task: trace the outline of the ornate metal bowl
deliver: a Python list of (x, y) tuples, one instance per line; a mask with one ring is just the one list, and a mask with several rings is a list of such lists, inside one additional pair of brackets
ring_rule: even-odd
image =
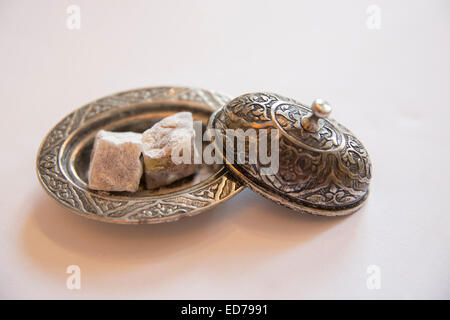
[[(253, 129), (259, 132), (263, 129), (275, 129), (276, 137), (269, 136), (279, 143), (279, 169), (271, 174), (263, 174), (262, 171), (268, 167), (260, 161), (237, 163), (238, 154), (235, 149), (233, 154), (222, 154), (229, 168), (238, 179), (262, 195), (280, 204), (301, 212), (329, 216), (343, 215), (351, 213), (359, 209), (368, 197), (371, 174), (371, 163), (367, 151), (359, 140), (346, 128), (334, 120), (327, 118), (331, 110), (329, 104), (320, 99), (316, 100), (310, 108), (294, 100), (270, 93), (261, 92), (242, 95), (234, 99), (213, 114), (208, 127), (221, 132), (219, 140), (223, 146), (234, 141), (229, 141), (226, 133), (227, 129)], [(251, 143), (247, 142), (244, 159), (248, 159), (249, 147)]]
[(200, 89), (173, 87), (155, 87), (118, 93), (99, 99), (76, 110), (64, 118), (50, 131), (41, 144), (37, 158), (37, 175), (42, 185), (51, 196), (59, 202), (82, 216), (107, 222), (130, 224), (155, 223), (173, 221), (185, 216), (192, 216), (229, 198), (241, 191), (243, 187), (229, 172), (224, 165), (203, 166), (196, 175), (155, 191), (141, 190), (136, 193), (118, 192), (103, 192), (87, 189), (87, 175), (90, 154), (96, 132), (101, 129), (119, 131), (129, 131), (142, 132), (164, 117), (179, 111), (191, 111), (195, 120), (201, 120), (205, 127), (212, 113), (231, 99), (221, 94)]

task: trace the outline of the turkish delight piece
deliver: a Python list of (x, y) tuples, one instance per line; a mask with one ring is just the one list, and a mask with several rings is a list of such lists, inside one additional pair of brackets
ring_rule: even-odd
[(91, 156), (89, 171), (89, 188), (96, 190), (111, 191), (124, 191), (135, 192), (138, 190), (140, 181), (143, 173), (143, 165), (140, 157), (142, 152), (142, 141), (141, 143), (142, 134), (130, 132), (111, 132), (100, 129), (96, 136)]
[[(197, 166), (194, 162), (195, 154), (198, 154), (195, 144), (195, 131), (193, 127), (193, 120), (191, 112), (180, 112), (163, 119), (144, 132), (142, 137), (145, 183), (147, 189), (153, 189), (170, 184), (182, 178), (192, 175), (196, 170)], [(173, 153), (178, 156), (173, 159), (172, 154)]]

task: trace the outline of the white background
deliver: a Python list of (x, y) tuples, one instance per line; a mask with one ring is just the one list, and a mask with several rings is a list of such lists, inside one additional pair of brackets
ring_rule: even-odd
[[(0, 298), (255, 298), (282, 299), (317, 298), (450, 298), (450, 206), (449, 202), (450, 154), (450, 1), (205, 1), (0, 1), (0, 84), (2, 153), (0, 195)], [(49, 198), (40, 186), (35, 173), (35, 158), (40, 142), (53, 125), (74, 109), (102, 96), (129, 89), (161, 85), (183, 85), (216, 90), (235, 96), (252, 91), (269, 90), (309, 103), (316, 97), (323, 97), (333, 104), (333, 117), (351, 129), (363, 142), (370, 153), (374, 167), (370, 198), (364, 210), (345, 218), (324, 218), (298, 215), (247, 190), (216, 208), (195, 217), (164, 225), (131, 226), (111, 225), (93, 221), (74, 215)], [(81, 291), (66, 289), (66, 267), (73, 264), (81, 267)], [(73, 3), (81, 8), (81, 30), (68, 30), (66, 8)], [(378, 265), (381, 271), (381, 290), (369, 290), (366, 285), (369, 265)], [(367, 28), (367, 7), (373, 3), (381, 9), (381, 30)]]

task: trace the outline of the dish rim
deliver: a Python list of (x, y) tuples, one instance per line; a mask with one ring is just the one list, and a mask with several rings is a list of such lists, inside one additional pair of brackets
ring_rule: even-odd
[[(39, 147), (36, 159), (36, 174), (41, 185), (51, 197), (64, 206), (79, 215), (99, 221), (122, 224), (150, 224), (175, 221), (187, 216), (193, 216), (222, 202), (227, 200), (241, 191), (244, 187), (228, 170), (225, 165), (206, 179), (194, 185), (165, 194), (134, 198), (117, 195), (113, 193), (91, 190), (87, 188), (81, 188), (66, 177), (60, 161), (67, 140), (71, 139), (74, 132), (117, 108), (122, 108), (142, 104), (178, 104), (184, 106), (191, 104), (211, 109), (211, 114), (229, 101), (230, 97), (220, 93), (198, 88), (166, 86), (158, 86), (121, 91), (95, 100), (76, 109), (64, 117), (46, 134)], [(69, 126), (65, 131), (61, 134), (65, 126)], [(93, 115), (88, 114), (94, 109)], [(75, 118), (80, 119), (76, 123)]]

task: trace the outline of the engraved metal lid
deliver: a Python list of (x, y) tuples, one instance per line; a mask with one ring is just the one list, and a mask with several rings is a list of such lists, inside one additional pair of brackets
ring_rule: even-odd
[[(209, 127), (220, 133), (225, 145), (230, 144), (229, 129), (253, 129), (257, 133), (254, 138), (260, 145), (264, 137), (270, 146), (263, 150), (273, 150), (273, 144), (278, 145), (278, 164), (274, 166), (261, 158), (260, 153), (255, 161), (249, 161), (249, 150), (256, 145), (249, 143), (253, 135), (244, 133), (245, 157), (241, 156), (237, 147), (231, 153), (228, 149), (222, 154), (233, 174), (255, 191), (278, 203), (301, 212), (329, 216), (333, 216), (349, 214), (359, 209), (368, 197), (371, 174), (371, 163), (367, 151), (359, 140), (346, 128), (328, 116), (331, 111), (330, 105), (322, 99), (315, 100), (310, 108), (294, 100), (270, 93), (260, 92), (239, 96), (214, 113), (209, 122)], [(269, 165), (276, 169), (266, 173)], [(236, 161), (240, 157), (246, 161)], [(263, 136), (262, 129), (267, 129)], [(258, 145), (258, 153), (262, 150)]]

